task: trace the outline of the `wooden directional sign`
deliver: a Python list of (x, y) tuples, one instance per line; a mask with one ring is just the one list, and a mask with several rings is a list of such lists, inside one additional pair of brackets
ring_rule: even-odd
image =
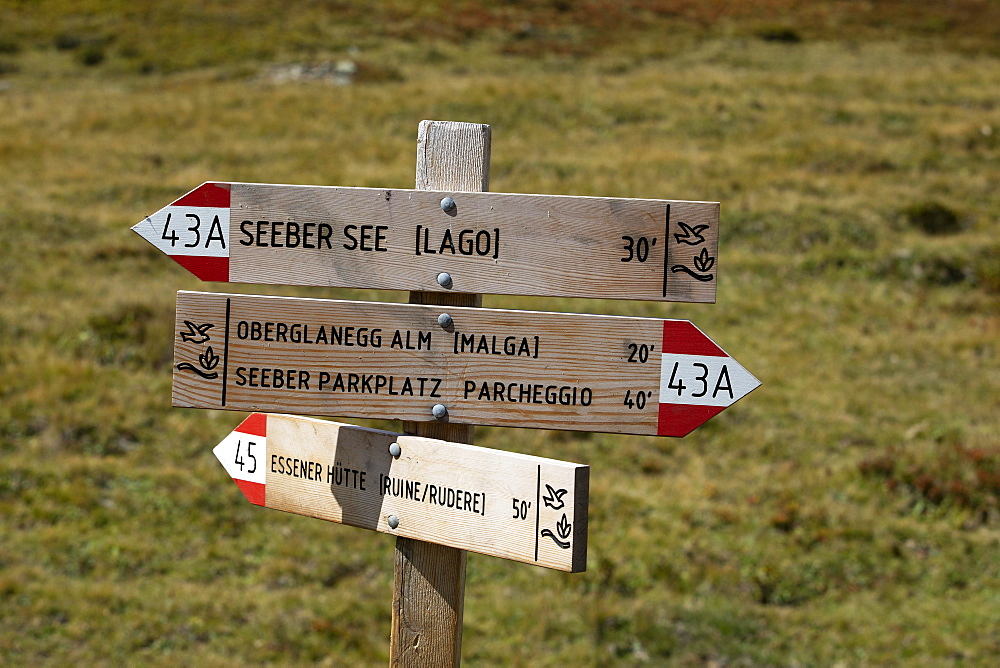
[(759, 381), (688, 321), (642, 318), (188, 292), (178, 292), (173, 394), (174, 406), (427, 421), (438, 419), (457, 423), (678, 436), (686, 434), (760, 385)]
[[(212, 281), (386, 289), (695, 302), (714, 302), (717, 284), (719, 203), (638, 199), (232, 183), (205, 183), (131, 228), (198, 277)], [(451, 282), (438, 283), (442, 272), (451, 276)]]
[(586, 569), (589, 467), (561, 461), (302, 417), (253, 413), (213, 450), (216, 456), (250, 502), (274, 509), (570, 572), (582, 572)]

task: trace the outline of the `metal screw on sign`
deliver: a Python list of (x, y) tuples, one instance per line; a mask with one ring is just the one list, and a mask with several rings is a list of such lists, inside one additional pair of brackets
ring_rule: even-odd
[(440, 205), (442, 210), (447, 213), (451, 213), (455, 211), (457, 207), (456, 203), (452, 197), (446, 197), (441, 200)]
[(447, 407), (442, 404), (435, 404), (432, 409), (432, 415), (437, 419), (442, 419), (446, 417), (448, 413)]
[(442, 272), (437, 275), (437, 280), (438, 284), (445, 288), (451, 288), (453, 284), (453, 280), (450, 274), (446, 272)]
[(401, 446), (397, 443), (392, 443), (389, 447), (389, 452), (393, 458), (398, 458), (401, 454)]
[(398, 527), (399, 523), (399, 518), (394, 515), (390, 515), (387, 519), (388, 524), (390, 528), (394, 530)]
[(438, 316), (437, 321), (439, 325), (443, 328), (447, 329), (453, 325), (453, 319), (451, 315), (446, 313), (443, 313)]

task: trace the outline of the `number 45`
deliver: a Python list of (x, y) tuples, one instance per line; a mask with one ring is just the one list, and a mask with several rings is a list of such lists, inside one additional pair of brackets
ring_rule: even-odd
[[(256, 443), (248, 441), (246, 445), (246, 454), (249, 459), (252, 460), (252, 468), (245, 473), (254, 473), (256, 470), (256, 457), (250, 452), (250, 447)], [(237, 441), (235, 463), (239, 466), (241, 471), (243, 471), (246, 461), (241, 457), (240, 452), (241, 441)]]

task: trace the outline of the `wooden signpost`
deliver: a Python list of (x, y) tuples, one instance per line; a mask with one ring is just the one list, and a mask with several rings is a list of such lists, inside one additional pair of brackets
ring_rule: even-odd
[(422, 121), (418, 134), (416, 190), (206, 182), (131, 228), (202, 280), (410, 290), (410, 305), (191, 292), (177, 293), (173, 401), (176, 406), (404, 420), (405, 435), (286, 415), (253, 414), (217, 446), (214, 453), (249, 500), (259, 505), (397, 535), (389, 663), (394, 666), (452, 666), (460, 664), (466, 549), (574, 573), (586, 569), (588, 466), (473, 447), (473, 424), (683, 436), (759, 386), (759, 381), (688, 321), (482, 309), (482, 293), (698, 302), (716, 301), (719, 204), (708, 202), (489, 193), (490, 127), (477, 124)]
[(681, 320), (308, 299), (180, 291), (177, 298), (173, 401), (175, 406), (289, 412), (324, 415), (673, 436), (683, 436), (757, 387), (759, 382), (691, 323)]
[[(719, 203), (569, 196), (227, 183), (205, 183), (134, 226), (133, 230), (197, 276), (210, 281), (363, 288), (697, 302), (715, 302), (716, 288)], [(442, 272), (452, 277), (450, 282), (438, 280)]]
[(301, 417), (253, 413), (213, 450), (216, 456), (250, 502), (265, 507), (570, 572), (584, 571), (586, 562), (589, 467), (566, 462)]

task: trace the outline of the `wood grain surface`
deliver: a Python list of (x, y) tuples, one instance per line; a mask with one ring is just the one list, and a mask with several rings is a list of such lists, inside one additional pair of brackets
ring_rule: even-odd
[[(235, 431), (214, 452), (235, 478), (260, 467), (264, 469), (265, 507), (569, 572), (586, 570), (588, 467), (561, 461), (290, 415), (257, 415), (258, 422), (266, 420), (266, 437), (252, 438)], [(399, 456), (392, 456), (388, 446), (398, 444)], [(391, 516), (399, 521), (394, 529), (388, 521)]]
[[(189, 256), (219, 255), (218, 261), (228, 263), (213, 280), (246, 283), (300, 285), (487, 294), (505, 294), (714, 303), (718, 278), (719, 203), (670, 200), (474, 192), (465, 191), (478, 183), (475, 179), (452, 189), (417, 190), (239, 183), (209, 184), (229, 208), (201, 208), (182, 203), (199, 203), (196, 190), (136, 225), (133, 229), (174, 259), (191, 268), (190, 261), (211, 262), (213, 258)], [(439, 286), (436, 276), (445, 271), (454, 278), (451, 287)], [(444, 197), (451, 197), (456, 207), (446, 213), (440, 204)]]

